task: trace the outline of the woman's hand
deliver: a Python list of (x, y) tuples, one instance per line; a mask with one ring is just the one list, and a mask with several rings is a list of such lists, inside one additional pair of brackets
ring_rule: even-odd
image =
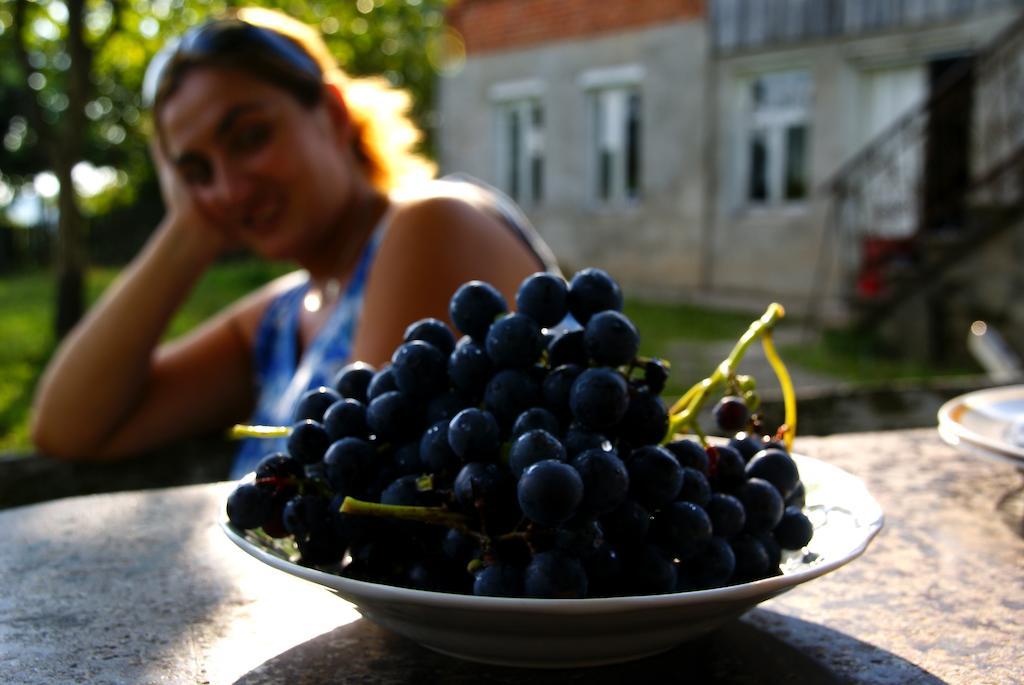
[(178, 171), (167, 157), (159, 141), (155, 139), (150, 143), (150, 151), (156, 170), (166, 213), (159, 229), (176, 233), (183, 238), (189, 247), (193, 248), (204, 262), (211, 261), (222, 252), (232, 246), (233, 242), (222, 228), (204, 212), (195, 200)]

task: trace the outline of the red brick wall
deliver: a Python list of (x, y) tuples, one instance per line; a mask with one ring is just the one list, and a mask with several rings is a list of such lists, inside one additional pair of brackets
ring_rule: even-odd
[(582, 38), (660, 23), (702, 17), (705, 13), (705, 0), (458, 0), (448, 12), (448, 24), (461, 33), (469, 54), (512, 49), (553, 41)]

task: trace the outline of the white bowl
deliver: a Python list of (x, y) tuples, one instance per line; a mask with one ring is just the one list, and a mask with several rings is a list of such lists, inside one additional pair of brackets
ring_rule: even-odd
[(942, 405), (938, 412), (938, 429), (940, 437), (948, 444), (964, 452), (1010, 463), (1018, 467), (1024, 467), (1024, 384), (986, 389), (967, 393), (953, 398)]
[(323, 586), (353, 603), (365, 618), (436, 651), (469, 660), (501, 665), (528, 667), (575, 667), (600, 665), (635, 659), (665, 651), (689, 639), (708, 632), (770, 598), (839, 567), (860, 556), (883, 525), (883, 512), (860, 480), (835, 466), (795, 454), (807, 495), (808, 513), (815, 525), (815, 535), (806, 549), (785, 555), (780, 576), (717, 589), (661, 595), (570, 600), (490, 598), (415, 590), (349, 579), (292, 563), (279, 551), (223, 522), (222, 527), (229, 538), (252, 556), (275, 568)]

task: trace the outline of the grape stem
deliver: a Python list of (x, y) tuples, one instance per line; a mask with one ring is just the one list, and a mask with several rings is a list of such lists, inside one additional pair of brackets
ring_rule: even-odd
[(771, 338), (772, 331), (777, 323), (785, 314), (784, 308), (779, 303), (772, 303), (761, 317), (750, 324), (748, 329), (738, 341), (726, 359), (718, 365), (710, 376), (695, 384), (673, 405), (669, 412), (670, 420), (663, 444), (671, 441), (677, 433), (688, 432), (696, 434), (705, 447), (709, 444), (696, 419), (701, 409), (711, 395), (725, 384), (735, 382), (737, 366), (752, 343), (760, 337), (767, 357), (780, 383), (784, 399), (786, 429), (784, 438), (787, 448), (791, 448), (796, 426), (796, 409), (795, 396), (789, 374), (777, 353)]
[(256, 438), (274, 438), (287, 437), (291, 432), (291, 426), (272, 426), (254, 425), (236, 424), (229, 430), (229, 439)]
[(412, 521), (455, 528), (461, 531), (471, 532), (466, 517), (460, 513), (449, 511), (440, 507), (432, 507), (401, 505), (391, 505), (372, 502), (368, 502), (347, 496), (340, 507), (340, 512), (346, 514), (369, 516)]

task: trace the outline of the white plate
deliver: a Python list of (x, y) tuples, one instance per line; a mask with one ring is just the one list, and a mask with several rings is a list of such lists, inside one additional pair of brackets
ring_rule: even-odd
[(466, 659), (500, 665), (542, 667), (576, 667), (615, 663), (659, 653), (713, 629), (770, 598), (838, 568), (859, 556), (884, 524), (882, 510), (859, 479), (838, 468), (810, 458), (795, 455), (807, 493), (808, 513), (815, 525), (814, 537), (805, 550), (788, 554), (782, 562), (783, 575), (744, 584), (709, 590), (649, 596), (563, 600), (494, 598), (421, 591), (349, 579), (292, 563), (280, 552), (222, 522), (227, 536), (250, 555), (277, 569), (321, 585), (353, 603), (366, 618), (433, 650)]
[(956, 397), (942, 405), (938, 413), (938, 431), (945, 442), (966, 452), (1003, 461), (1008, 461), (1018, 466), (1024, 466), (1024, 385), (1015, 385), (975, 391)]

